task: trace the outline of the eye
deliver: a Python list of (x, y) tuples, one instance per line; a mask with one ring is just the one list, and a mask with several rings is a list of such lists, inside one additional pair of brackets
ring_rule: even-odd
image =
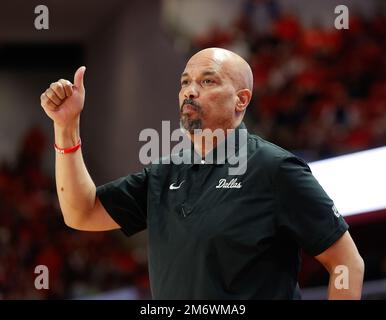
[(188, 84), (188, 81), (186, 80), (182, 80), (181, 82), (181, 86), (184, 86)]
[(211, 79), (205, 79), (201, 82), (204, 84), (211, 84), (215, 82)]

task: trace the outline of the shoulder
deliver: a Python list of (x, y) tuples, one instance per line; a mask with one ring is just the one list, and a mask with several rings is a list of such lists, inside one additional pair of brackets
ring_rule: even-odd
[(274, 167), (278, 165), (282, 161), (289, 158), (298, 158), (294, 154), (287, 150), (256, 135), (250, 134), (248, 137), (248, 151), (251, 156), (253, 160), (257, 160), (263, 163)]
[(254, 166), (259, 168), (263, 168), (271, 177), (275, 176), (281, 172), (288, 170), (305, 169), (306, 171), (310, 171), (308, 164), (301, 158), (297, 156), (291, 152), (281, 147), (258, 136), (250, 134), (248, 138), (248, 162)]

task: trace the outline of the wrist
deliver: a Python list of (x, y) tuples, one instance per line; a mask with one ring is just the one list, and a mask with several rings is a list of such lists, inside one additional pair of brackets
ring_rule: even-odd
[(75, 145), (71, 147), (67, 148), (62, 148), (57, 146), (55, 142), (54, 147), (54, 148), (57, 153), (64, 154), (73, 153), (77, 151), (81, 146), (81, 140), (79, 139), (78, 143)]
[(79, 121), (76, 121), (76, 122), (70, 125), (64, 126), (60, 126), (56, 124), (54, 124), (55, 139), (55, 145), (61, 148), (67, 148), (71, 147), (75, 145), (79, 142), (80, 138)]

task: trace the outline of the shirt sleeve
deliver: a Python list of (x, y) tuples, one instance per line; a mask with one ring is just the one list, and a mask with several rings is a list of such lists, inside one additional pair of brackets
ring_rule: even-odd
[(279, 226), (287, 230), (307, 253), (313, 256), (320, 254), (328, 248), (346, 232), (348, 228), (347, 224), (336, 208), (332, 200), (327, 194), (312, 174), (311, 170), (307, 164), (302, 160), (294, 156), (290, 156), (280, 161), (275, 177), (275, 183), (280, 207), (278, 211), (277, 219)]
[(110, 182), (98, 187), (96, 193), (97, 196), (106, 210), (115, 221), (121, 228), (124, 233), (129, 236), (145, 229), (147, 225), (146, 223), (147, 217), (147, 202), (148, 170), (145, 169), (140, 172), (123, 177)]

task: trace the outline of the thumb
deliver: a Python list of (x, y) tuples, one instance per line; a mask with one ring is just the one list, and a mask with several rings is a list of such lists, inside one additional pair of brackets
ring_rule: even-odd
[(78, 69), (75, 73), (74, 78), (74, 83), (75, 87), (80, 88), (84, 88), (84, 82), (83, 84), (84, 76), (84, 75), (86, 68), (87, 67), (83, 66), (79, 68)]

